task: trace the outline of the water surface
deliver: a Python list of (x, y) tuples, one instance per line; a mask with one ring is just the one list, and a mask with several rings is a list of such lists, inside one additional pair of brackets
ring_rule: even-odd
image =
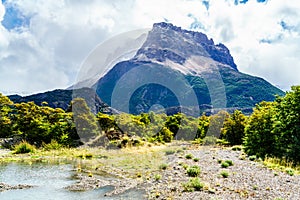
[(77, 181), (73, 178), (75, 173), (71, 164), (52, 165), (48, 164), (38, 163), (32, 164), (11, 163), (7, 164), (0, 164), (0, 182), (2, 182), (11, 185), (26, 184), (30, 185), (34, 185), (35, 187), (27, 189), (12, 190), (0, 192), (0, 200), (35, 200), (39, 199), (44, 200), (82, 200), (117, 199), (134, 199), (138, 200), (143, 199), (143, 192), (139, 190), (130, 190), (122, 195), (111, 197), (105, 197), (104, 194), (109, 191), (113, 190), (113, 186), (108, 186), (94, 190), (81, 192), (77, 192), (69, 191), (63, 188), (76, 182)]

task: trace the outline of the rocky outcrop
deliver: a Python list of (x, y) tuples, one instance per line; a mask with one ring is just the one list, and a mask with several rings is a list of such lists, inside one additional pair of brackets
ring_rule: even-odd
[(8, 190), (23, 189), (28, 189), (33, 187), (35, 186), (25, 184), (21, 184), (15, 185), (14, 186), (3, 183), (0, 183), (0, 192), (2, 192)]
[(163, 23), (155, 23), (152, 30), (149, 33), (146, 41), (143, 45), (138, 51), (135, 57), (144, 59), (147, 58), (151, 60), (154, 59), (160, 62), (163, 62), (167, 59), (171, 60), (176, 63), (183, 64), (186, 60), (188, 58), (192, 56), (203, 56), (211, 58), (214, 60), (223, 64), (231, 66), (233, 69), (237, 70), (237, 67), (231, 55), (229, 49), (225, 45), (221, 44), (215, 44), (213, 39), (208, 39), (207, 35), (200, 32), (196, 32), (182, 29), (169, 23), (161, 22)]

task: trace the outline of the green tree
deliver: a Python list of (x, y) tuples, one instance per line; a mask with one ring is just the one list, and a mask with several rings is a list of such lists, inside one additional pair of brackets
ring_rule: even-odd
[(83, 98), (75, 98), (71, 103), (71, 107), (73, 112), (73, 116), (76, 127), (77, 132), (83, 142), (87, 142), (88, 141), (93, 137), (95, 137), (100, 134), (100, 132), (97, 121), (96, 117), (91, 111), (86, 102)]
[(277, 97), (276, 102), (276, 113), (274, 113), (275, 118), (274, 129), (274, 133), (280, 136), (278, 143), (282, 156), (296, 163), (300, 163), (300, 153), (299, 155), (300, 149), (300, 86), (292, 86), (291, 91), (286, 93), (285, 97)]
[(204, 115), (203, 115), (199, 117), (198, 122), (199, 120), (197, 132), (195, 139), (201, 138), (200, 139), (206, 138), (204, 137), (206, 136), (210, 123), (210, 118), (208, 116)]
[(176, 139), (181, 140), (179, 139), (189, 140), (193, 140), (196, 138), (198, 129), (198, 119), (190, 116), (186, 116), (185, 114), (181, 114), (181, 118), (179, 126), (179, 129), (176, 135)]
[(169, 129), (165, 127), (163, 127), (156, 135), (154, 138), (155, 138), (155, 141), (161, 142), (165, 143), (163, 142), (167, 142), (167, 143), (172, 141), (174, 133), (169, 130)]
[(174, 135), (176, 135), (180, 127), (180, 125), (182, 117), (183, 114), (179, 113), (177, 114), (175, 114), (171, 116), (168, 116), (167, 120), (165, 124), (165, 127), (169, 129)]
[(222, 129), (224, 125), (224, 121), (229, 117), (229, 113), (225, 111), (219, 111), (217, 114), (210, 116), (210, 122), (208, 130), (206, 136), (213, 136), (217, 138), (219, 138), (221, 134), (221, 129)]
[(256, 155), (263, 158), (267, 156), (280, 156), (281, 154), (279, 148), (279, 139), (280, 135), (273, 133), (274, 117), (273, 117), (276, 113), (275, 107), (276, 103), (272, 102), (262, 102), (257, 105), (252, 114), (249, 118), (248, 122), (245, 128), (245, 138), (244, 142), (245, 152), (250, 155)]
[[(77, 140), (80, 139), (77, 133), (75, 125), (73, 121), (73, 113), (69, 112), (65, 112), (65, 111), (59, 108), (55, 109), (43, 106), (42, 108), (44, 111), (47, 110), (51, 112), (45, 115), (47, 115), (47, 119), (49, 123), (50, 128), (50, 132), (49, 134), (51, 138), (51, 140), (54, 140), (61, 144), (65, 146), (72, 146), (76, 145), (73, 140)], [(47, 143), (49, 142), (48, 140)]]
[(238, 110), (235, 110), (233, 114), (230, 115), (230, 117), (226, 118), (224, 124), (223, 129), (222, 127), (221, 137), (228, 141), (231, 145), (238, 145), (243, 143), (243, 139), (245, 130), (246, 122), (246, 116), (242, 114), (242, 112)]
[(41, 107), (37, 106), (34, 102), (27, 102), (29, 103), (25, 103), (15, 104), (15, 109), (13, 119), (15, 123), (14, 124), (14, 132), (22, 137), (22, 139), (27, 141), (32, 144), (41, 145), (42, 141), (46, 142), (51, 141), (50, 130), (50, 125), (47, 119), (47, 117), (42, 111)]
[(103, 131), (105, 132), (111, 129), (113, 129), (117, 130), (118, 128), (113, 115), (110, 115), (102, 113), (99, 112), (97, 115), (97, 120), (102, 130)]
[(13, 103), (8, 97), (4, 96), (0, 93), (0, 137), (10, 137), (12, 134), (12, 122), (10, 116), (11, 112), (11, 108), (13, 104)]

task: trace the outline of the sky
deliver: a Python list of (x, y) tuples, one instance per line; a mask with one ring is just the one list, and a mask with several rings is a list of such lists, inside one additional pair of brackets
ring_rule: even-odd
[(125, 32), (145, 28), (151, 28), (153, 23), (165, 21), (189, 30), (199, 31), (205, 33), (217, 43), (223, 43), (228, 47), (238, 67), (239, 71), (263, 78), (285, 91), (289, 90), (291, 85), (300, 85), (300, 5), (297, 0), (284, 1), (280, 0), (148, 0), (31, 0), (3, 0), (0, 4), (0, 92), (7, 95), (12, 94), (26, 95), (61, 88), (66, 88), (74, 82), (84, 60), (95, 47), (112, 37)]

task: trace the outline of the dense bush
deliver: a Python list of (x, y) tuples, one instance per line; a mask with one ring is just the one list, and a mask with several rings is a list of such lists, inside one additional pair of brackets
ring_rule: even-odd
[(274, 123), (274, 116), (275, 114), (274, 103), (268, 102), (263, 102), (257, 105), (249, 119), (248, 124), (245, 129), (245, 139), (244, 144), (245, 148), (245, 152), (250, 155), (256, 155), (263, 158), (266, 156), (275, 156), (279, 153), (277, 148), (278, 142), (278, 136), (273, 133), (272, 131)]
[(66, 112), (59, 108), (55, 109), (48, 107), (46, 103), (43, 104), (43, 106), (38, 106), (32, 102), (25, 103), (13, 104), (8, 98), (3, 96), (0, 93), (0, 137), (13, 137), (20, 138), (26, 141), (31, 144), (36, 144), (34, 145), (40, 146), (44, 143), (49, 143), (53, 140), (55, 140), (60, 144), (66, 146), (72, 146), (76, 143), (73, 142), (78, 139), (78, 134), (77, 136), (75, 125), (73, 121), (73, 114)]
[(242, 114), (242, 112), (238, 110), (236, 110), (232, 115), (231, 113), (230, 117), (226, 118), (224, 123), (224, 127), (222, 129), (222, 133), (221, 137), (228, 141), (231, 145), (239, 145), (243, 143), (244, 134), (244, 130), (246, 125), (246, 116)]
[(286, 97), (278, 97), (276, 100), (275, 109), (273, 131), (274, 135), (278, 137), (276, 141), (276, 146), (279, 152), (280, 151), (279, 155), (283, 157), (296, 163), (300, 163), (300, 153), (299, 155), (300, 149), (300, 86), (293, 86), (291, 92), (287, 92)]
[(22, 142), (15, 146), (14, 151), (15, 155), (16, 154), (32, 153), (35, 152), (36, 148), (32, 145), (26, 142), (27, 141), (22, 141)]
[(277, 97), (274, 102), (263, 102), (257, 105), (249, 119), (248, 124), (245, 129), (245, 139), (244, 144), (246, 153), (260, 157), (274, 157), (283, 158), (294, 163), (295, 164), (300, 163), (300, 92), (300, 86), (294, 86), (290, 92), (287, 92), (286, 96), (282, 97)]
[(9, 116), (9, 114), (11, 111), (11, 107), (13, 104), (13, 103), (8, 97), (4, 96), (0, 93), (0, 137), (7, 137), (11, 136), (12, 132), (12, 122)]

